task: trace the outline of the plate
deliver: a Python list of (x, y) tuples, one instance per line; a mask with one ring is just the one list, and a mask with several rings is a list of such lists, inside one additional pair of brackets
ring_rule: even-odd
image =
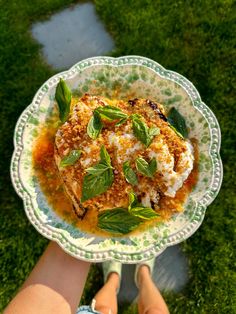
[[(20, 117), (15, 128), (14, 141), (15, 148), (12, 159), (11, 168), (11, 175), (13, 184), (18, 195), (23, 199), (26, 215), (35, 228), (45, 237), (56, 242), (67, 252), (77, 258), (89, 261), (98, 262), (110, 259), (115, 259), (124, 263), (135, 263), (148, 259), (161, 253), (169, 246), (182, 242), (193, 234), (200, 226), (204, 218), (206, 208), (215, 198), (220, 188), (223, 174), (221, 161), (219, 153), (221, 136), (219, 125), (215, 116), (212, 112), (202, 101), (198, 92), (191, 82), (178, 73), (164, 69), (161, 65), (147, 58), (138, 56), (125, 56), (120, 58), (104, 57), (97, 57), (86, 59), (76, 64), (67, 71), (56, 74), (43, 84), (36, 94), (32, 102), (25, 110)], [(161, 103), (168, 109), (174, 105), (185, 118), (190, 138), (198, 139), (199, 155), (199, 179), (194, 189), (190, 194), (184, 206), (185, 210), (181, 213), (175, 215), (167, 222), (160, 223), (139, 234), (116, 237), (100, 237), (82, 231), (60, 218), (49, 205), (33, 172), (32, 163), (32, 147), (39, 133), (40, 125), (57, 115), (57, 107), (54, 100), (55, 88), (61, 77), (64, 79), (75, 94), (81, 96), (86, 93), (124, 99), (137, 97), (148, 98)]]

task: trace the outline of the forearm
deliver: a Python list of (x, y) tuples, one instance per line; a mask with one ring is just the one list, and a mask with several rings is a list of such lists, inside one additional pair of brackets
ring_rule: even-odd
[(74, 313), (77, 307), (81, 297), (89, 269), (90, 264), (76, 259), (63, 252), (56, 243), (51, 242), (44, 253), (17, 295), (11, 302), (4, 313), (7, 314), (19, 314), (23, 313), (26, 314), (30, 313), (38, 314), (59, 313), (68, 314)]

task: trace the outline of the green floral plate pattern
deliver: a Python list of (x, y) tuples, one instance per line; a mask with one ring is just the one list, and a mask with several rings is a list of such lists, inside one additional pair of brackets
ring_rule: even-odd
[[(32, 102), (21, 115), (17, 123), (14, 136), (15, 150), (13, 154), (11, 166), (11, 175), (13, 184), (18, 195), (23, 199), (25, 211), (30, 221), (39, 232), (47, 238), (55, 241), (67, 252), (73, 256), (89, 261), (98, 262), (110, 259), (115, 259), (125, 263), (136, 263), (158, 255), (169, 246), (179, 243), (192, 235), (202, 223), (206, 208), (215, 198), (220, 188), (223, 174), (221, 161), (219, 153), (221, 136), (218, 122), (211, 110), (203, 103), (198, 92), (192, 83), (178, 73), (164, 69), (161, 65), (147, 58), (136, 56), (127, 56), (119, 58), (101, 57), (89, 58), (76, 64), (69, 70), (58, 74), (46, 81), (36, 94)], [(55, 88), (60, 78), (64, 79), (70, 87), (75, 95), (81, 96), (85, 93), (125, 99), (135, 97), (149, 98), (163, 104), (167, 109), (175, 106), (185, 118), (189, 132), (189, 137), (198, 139), (199, 146), (199, 179), (196, 186), (187, 199), (184, 212), (176, 215), (167, 222), (158, 224), (141, 233), (122, 237), (99, 237), (93, 234), (86, 233), (68, 223), (58, 216), (48, 204), (46, 199), (33, 172), (32, 165), (32, 146), (39, 132), (39, 128), (41, 124), (54, 119), (58, 114), (54, 100)]]

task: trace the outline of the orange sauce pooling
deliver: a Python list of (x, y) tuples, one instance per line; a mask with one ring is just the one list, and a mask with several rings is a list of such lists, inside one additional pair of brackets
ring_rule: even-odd
[(36, 140), (35, 144), (33, 148), (33, 162), (35, 174), (39, 182), (41, 188), (47, 199), (48, 203), (59, 216), (65, 220), (79, 228), (80, 230), (101, 235), (107, 235), (108, 233), (101, 230), (97, 228), (97, 212), (90, 210), (87, 211), (86, 216), (82, 220), (77, 217), (74, 211), (73, 206), (69, 198), (64, 190), (63, 183), (62, 179), (60, 178), (58, 170), (54, 160), (54, 142), (56, 130), (47, 126), (42, 128), (40, 134)]
[[(58, 215), (70, 223), (72, 223), (81, 230), (91, 233), (95, 233), (99, 235), (108, 235), (108, 233), (97, 228), (97, 212), (89, 209), (82, 220), (77, 217), (75, 213), (71, 202), (63, 188), (63, 183), (54, 160), (54, 141), (56, 130), (55, 128), (50, 128), (49, 126), (42, 128), (40, 134), (35, 143), (33, 150), (33, 160), (34, 170), (43, 192), (46, 196), (49, 204)], [(172, 198), (167, 196), (163, 196), (160, 201), (160, 217), (152, 221), (147, 221), (139, 227), (138, 233), (146, 229), (145, 228), (156, 223), (170, 218), (174, 214), (172, 208), (176, 208), (177, 212), (181, 212), (183, 209), (182, 205), (197, 182), (198, 178), (198, 148), (196, 139), (192, 139), (191, 142), (194, 148), (194, 167), (188, 178), (177, 192), (175, 198)]]
[(76, 221), (76, 217), (71, 203), (64, 192), (63, 183), (58, 174), (57, 167), (54, 161), (54, 138), (56, 130), (44, 127), (41, 131), (40, 135), (37, 139), (34, 146), (33, 151), (33, 162), (35, 173), (39, 181), (42, 190), (46, 196), (48, 202), (57, 213), (64, 218), (72, 222)]

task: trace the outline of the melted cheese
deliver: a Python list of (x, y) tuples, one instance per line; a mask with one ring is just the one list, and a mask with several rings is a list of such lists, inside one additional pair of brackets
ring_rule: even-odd
[(130, 131), (130, 133), (123, 133), (117, 134), (113, 132), (110, 132), (108, 136), (108, 140), (109, 144), (115, 148), (117, 152), (117, 160), (120, 164), (127, 160), (128, 160), (135, 157), (135, 154), (143, 148), (143, 146)]
[[(176, 166), (174, 164), (174, 157), (170, 153), (167, 145), (161, 139), (158, 144), (158, 148), (156, 148), (155, 141), (151, 146), (151, 150), (148, 154), (150, 158), (156, 158), (158, 167), (158, 171), (163, 175), (163, 179), (166, 183), (167, 189), (164, 194), (171, 197), (174, 197), (178, 189), (181, 188), (184, 182), (188, 177), (193, 168), (193, 163), (194, 159), (193, 154), (193, 148), (190, 142), (186, 141), (186, 151), (181, 154)], [(175, 172), (174, 168), (174, 167), (181, 170)]]

